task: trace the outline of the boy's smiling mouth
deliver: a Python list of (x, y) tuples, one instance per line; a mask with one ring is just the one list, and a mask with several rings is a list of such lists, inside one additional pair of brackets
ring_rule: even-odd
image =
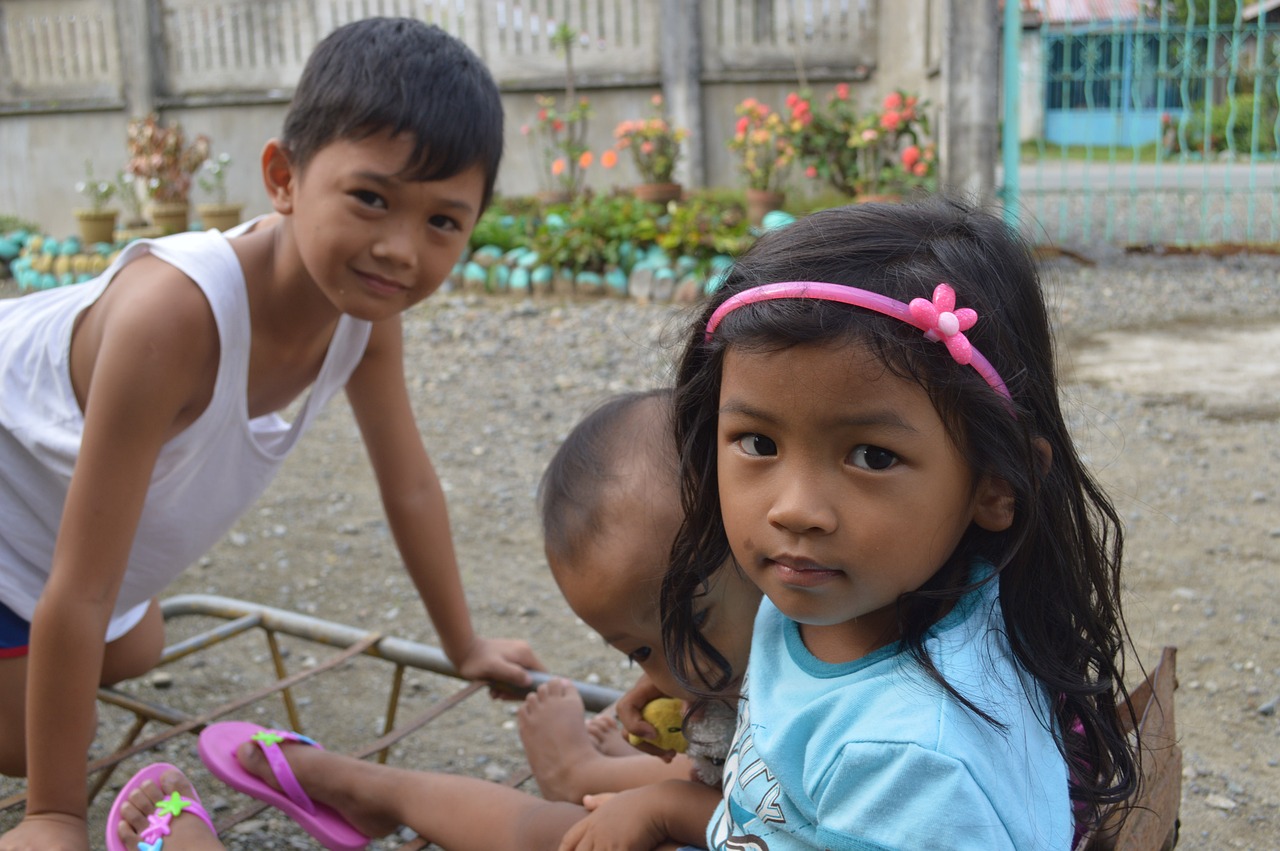
[(366, 272), (357, 271), (358, 276), (368, 289), (380, 294), (393, 295), (407, 291), (409, 287), (397, 281)]

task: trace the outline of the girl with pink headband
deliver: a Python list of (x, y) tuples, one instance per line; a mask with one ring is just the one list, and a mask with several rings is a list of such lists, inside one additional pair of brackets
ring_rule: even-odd
[(1119, 724), (1126, 631), (1120, 605), (1121, 528), (1116, 511), (1079, 459), (1060, 409), (1050, 326), (1033, 262), (1026, 247), (998, 218), (954, 200), (935, 198), (908, 205), (861, 205), (823, 211), (766, 234), (735, 265), (689, 330), (677, 374), (676, 421), (686, 515), (663, 586), (664, 641), (672, 669), (695, 691), (712, 694), (737, 678), (699, 630), (697, 600), (726, 559), (763, 591), (721, 803), (708, 830), (708, 848), (1067, 849), (1106, 804), (1128, 798), (1137, 783), (1136, 756)]

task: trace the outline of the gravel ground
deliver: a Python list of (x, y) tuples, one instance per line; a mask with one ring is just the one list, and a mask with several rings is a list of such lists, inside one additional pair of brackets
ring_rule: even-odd
[[(1168, 643), (1179, 647), (1178, 721), (1185, 761), (1180, 849), (1280, 849), (1280, 579), (1280, 441), (1280, 377), (1259, 378), (1254, 393), (1222, 402), (1212, 392), (1173, 392), (1157, 380), (1138, 386), (1087, 377), (1100, 332), (1204, 328), (1273, 327), (1280, 316), (1280, 259), (1264, 257), (1213, 259), (1115, 256), (1096, 268), (1056, 260), (1044, 269), (1071, 380), (1063, 387), (1074, 430), (1127, 522), (1127, 609), (1135, 645), (1146, 662)], [(534, 508), (537, 476), (565, 433), (585, 410), (608, 394), (668, 380), (674, 333), (683, 320), (680, 308), (616, 301), (536, 302), (443, 293), (413, 311), (406, 320), (407, 367), (423, 435), (448, 491), (457, 549), (479, 630), (527, 638), (552, 670), (583, 681), (624, 688), (633, 674), (562, 602), (542, 559)], [(219, 546), (172, 587), (169, 593), (210, 593), (242, 598), (427, 643), (435, 638), (398, 564), (348, 409), (334, 403), (264, 497)], [(503, 779), (521, 763), (512, 705), (478, 699), (392, 750), (392, 763)], [(361, 660), (298, 692), (307, 731), (345, 750), (376, 737), (385, 688), (386, 663)], [(150, 680), (129, 685), (136, 694), (194, 713), (265, 680), (269, 659), (260, 639), (247, 637), (169, 665), (166, 688)], [(236, 848), (315, 848), (268, 813), (243, 826), (230, 842)], [(242, 800), (200, 772), (192, 744), (166, 745), (167, 757), (188, 769), (214, 808), (238, 807)], [(455, 688), (432, 674), (409, 673), (402, 719)], [(331, 651), (292, 638), (283, 642), (295, 669)], [(1260, 356), (1254, 345), (1242, 344), (1220, 364), (1224, 378)], [(266, 723), (287, 724), (278, 702), (268, 701), (237, 713)], [(122, 735), (121, 712), (104, 710), (100, 740), (105, 749)], [(173, 624), (175, 636), (195, 629), (184, 619)], [(22, 787), (0, 780), (0, 797)], [(101, 821), (109, 794), (93, 810)], [(0, 830), (15, 819), (0, 813)]]

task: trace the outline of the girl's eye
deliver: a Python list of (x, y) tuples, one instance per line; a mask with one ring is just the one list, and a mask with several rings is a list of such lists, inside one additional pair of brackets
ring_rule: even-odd
[(747, 434), (737, 439), (736, 442), (742, 451), (747, 455), (761, 457), (773, 456), (777, 454), (777, 446), (773, 440), (763, 435), (757, 434)]
[(709, 607), (696, 612), (693, 617), (694, 626), (701, 629), (706, 623), (709, 617), (710, 609)]
[(878, 471), (889, 469), (898, 462), (897, 456), (889, 450), (866, 444), (858, 446), (852, 451), (850, 464), (863, 469)]
[(363, 204), (373, 207), (385, 208), (386, 204), (384, 200), (381, 196), (374, 192), (366, 190), (355, 190), (350, 194)]
[(627, 658), (634, 664), (642, 664), (650, 658), (651, 650), (648, 646), (643, 646), (627, 654)]
[(429, 221), (432, 226), (444, 230), (461, 230), (461, 225), (454, 219), (444, 215), (436, 215), (431, 217)]

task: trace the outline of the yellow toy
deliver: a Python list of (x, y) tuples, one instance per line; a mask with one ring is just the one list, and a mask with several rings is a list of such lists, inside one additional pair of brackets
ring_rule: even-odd
[(684, 708), (683, 701), (673, 698), (658, 698), (646, 704), (642, 712), (642, 717), (658, 731), (657, 739), (643, 739), (633, 734), (628, 734), (628, 739), (633, 746), (646, 742), (661, 749), (684, 753), (689, 745), (682, 731)]

